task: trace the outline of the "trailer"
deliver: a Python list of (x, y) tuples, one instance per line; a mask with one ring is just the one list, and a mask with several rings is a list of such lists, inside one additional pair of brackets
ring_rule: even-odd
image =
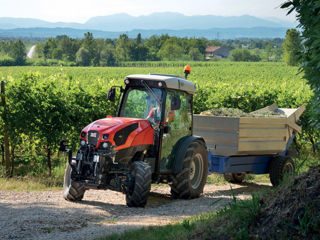
[(288, 150), (294, 138), (296, 133), (301, 131), (301, 127), (297, 123), (301, 115), (305, 109), (305, 105), (295, 109), (278, 108), (275, 104), (257, 111), (274, 111), (283, 115), (280, 117), (235, 117), (213, 116), (201, 115), (197, 114), (193, 116), (194, 124), (193, 129), (195, 135), (202, 136), (206, 143), (208, 151), (209, 172), (215, 173), (224, 174), (226, 180), (230, 182), (240, 183), (244, 180), (245, 174), (264, 174), (269, 173), (271, 182), (274, 186), (279, 184), (286, 172), (290, 172), (295, 169), (294, 162), (288, 154)]

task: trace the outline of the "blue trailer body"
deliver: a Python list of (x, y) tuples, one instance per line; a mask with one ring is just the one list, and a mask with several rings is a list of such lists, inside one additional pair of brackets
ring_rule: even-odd
[(269, 172), (269, 162), (273, 157), (272, 155), (260, 156), (230, 156), (230, 157), (211, 155), (209, 151), (208, 155), (209, 165), (209, 171), (211, 172), (223, 174), (226, 173), (238, 173), (243, 172), (257, 174), (264, 174)]
[[(208, 151), (209, 171), (210, 172), (223, 174), (228, 173), (245, 173), (260, 174), (264, 174), (269, 173), (269, 165), (272, 159), (275, 155), (265, 155), (233, 156), (224, 156), (212, 155), (210, 151)], [(276, 155), (284, 156), (286, 155), (290, 146), (293, 141), (295, 134), (293, 134), (290, 138), (287, 143), (286, 150)]]

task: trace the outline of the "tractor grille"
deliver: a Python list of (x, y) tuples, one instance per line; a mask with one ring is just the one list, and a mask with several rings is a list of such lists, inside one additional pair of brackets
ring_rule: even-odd
[(88, 144), (90, 145), (97, 146), (98, 141), (99, 137), (99, 132), (97, 131), (89, 131), (88, 134)]

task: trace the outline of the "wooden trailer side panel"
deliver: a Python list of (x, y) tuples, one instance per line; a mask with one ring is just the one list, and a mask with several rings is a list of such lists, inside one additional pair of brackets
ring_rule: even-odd
[(238, 150), (238, 142), (239, 122), (239, 118), (223, 117), (212, 116), (198, 115), (193, 115), (193, 134), (199, 136), (203, 137), (211, 154), (216, 155), (229, 156), (237, 154)]
[(284, 151), (286, 148), (286, 144), (289, 136), (287, 122), (287, 118), (240, 118), (239, 133), (238, 155), (253, 154), (275, 154)]

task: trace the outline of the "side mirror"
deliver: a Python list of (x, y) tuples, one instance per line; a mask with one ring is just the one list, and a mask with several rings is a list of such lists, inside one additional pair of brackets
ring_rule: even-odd
[(172, 96), (171, 99), (171, 110), (179, 110), (181, 106), (181, 99), (177, 96)]
[(116, 101), (115, 100), (115, 95), (116, 93), (115, 88), (110, 88), (108, 91), (107, 95), (107, 99), (112, 102)]
[(59, 150), (59, 151), (63, 152), (67, 151), (66, 150), (68, 140), (61, 140), (59, 144), (60, 145)]
[(168, 134), (169, 133), (171, 129), (170, 126), (165, 126), (163, 130), (164, 135), (165, 134)]

